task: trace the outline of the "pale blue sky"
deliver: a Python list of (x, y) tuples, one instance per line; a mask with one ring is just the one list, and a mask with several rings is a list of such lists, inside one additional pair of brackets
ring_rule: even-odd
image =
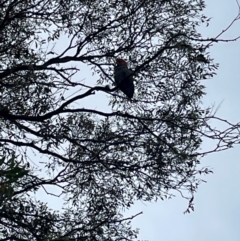
[[(140, 233), (139, 240), (160, 241), (240, 241), (240, 146), (236, 146), (232, 149), (224, 152), (212, 154), (202, 159), (202, 165), (211, 167), (214, 172), (213, 174), (206, 176), (207, 183), (201, 185), (195, 197), (195, 211), (189, 214), (184, 215), (183, 212), (187, 206), (187, 202), (180, 197), (171, 200), (167, 200), (156, 203), (137, 203), (127, 214), (133, 214), (143, 211), (142, 215), (137, 217), (133, 222), (134, 227), (140, 227)], [(239, 109), (240, 99), (240, 39), (238, 42), (224, 43), (219, 43), (211, 48), (211, 55), (220, 66), (216, 76), (210, 80), (204, 81), (207, 87), (207, 95), (204, 99), (204, 106), (218, 105), (223, 101), (217, 113), (218, 116), (233, 122), (240, 122), (240, 113)], [(237, 15), (237, 6), (235, 0), (206, 0), (207, 6), (205, 13), (210, 17), (212, 17), (211, 24), (208, 28), (201, 28), (201, 33), (206, 37), (214, 37), (224, 29)], [(229, 31), (222, 36), (225, 39), (236, 37), (240, 35), (240, 21), (238, 21)], [(206, 148), (208, 143), (203, 143)]]

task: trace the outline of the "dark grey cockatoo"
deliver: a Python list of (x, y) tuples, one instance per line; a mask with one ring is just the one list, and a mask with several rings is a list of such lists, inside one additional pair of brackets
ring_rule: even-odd
[(129, 98), (131, 99), (133, 97), (134, 91), (134, 85), (133, 81), (134, 81), (132, 74), (132, 72), (129, 68), (128, 70), (127, 62), (125, 60), (118, 58), (116, 60), (116, 65), (114, 69), (114, 73), (115, 83), (118, 88)]

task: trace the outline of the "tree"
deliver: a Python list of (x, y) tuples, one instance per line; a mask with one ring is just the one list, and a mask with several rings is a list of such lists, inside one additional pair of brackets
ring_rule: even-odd
[[(5, 0), (0, 3), (1, 10), (0, 17), (0, 91), (1, 95), (0, 110), (1, 125), (0, 152), (3, 159), (2, 170), (9, 172), (6, 157), (12, 156), (14, 178), (9, 196), (4, 191), (9, 179), (4, 175), (0, 177), (3, 185), (4, 201), (0, 203), (1, 240), (130, 240), (137, 236), (137, 230), (132, 230), (130, 221), (134, 217), (124, 218), (121, 210), (131, 207), (135, 200), (149, 200), (171, 198), (174, 191), (180, 192), (190, 202), (187, 211), (193, 210), (193, 198), (199, 184), (203, 181), (199, 174), (209, 174), (211, 170), (199, 166), (201, 157), (209, 153), (227, 149), (239, 141), (239, 134), (234, 132), (238, 126), (214, 116), (210, 108), (204, 110), (201, 106), (201, 99), (204, 94), (204, 86), (200, 81), (213, 77), (218, 66), (211, 59), (208, 52), (211, 44), (220, 41), (219, 37), (204, 40), (196, 28), (201, 24), (208, 25), (209, 19), (201, 13), (205, 6), (203, 1), (163, 0), (110, 1), (82, 0)], [(121, 57), (127, 60), (136, 77), (134, 100), (130, 101), (113, 86), (114, 57)], [(33, 194), (42, 188), (50, 195), (49, 185), (61, 189), (60, 197), (64, 197), (65, 205), (61, 211), (52, 210), (43, 202), (34, 198)], [(98, 92), (103, 92), (109, 99), (110, 111), (97, 110), (79, 106), (76, 101), (91, 97)], [(99, 77), (98, 82), (91, 86), (79, 81), (80, 63), (91, 67), (91, 72)], [(213, 139), (216, 146), (211, 150), (201, 151), (200, 147), (204, 138)], [(216, 129), (209, 124), (211, 120), (221, 121), (229, 126), (223, 131)], [(66, 41), (60, 52), (55, 49), (63, 37)], [(74, 91), (74, 96), (66, 97)], [(37, 158), (33, 162), (33, 152)]]

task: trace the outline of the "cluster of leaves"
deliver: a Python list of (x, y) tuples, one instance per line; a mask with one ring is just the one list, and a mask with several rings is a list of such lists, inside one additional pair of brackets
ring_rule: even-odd
[[(208, 124), (210, 120), (215, 118), (208, 109), (204, 111), (200, 105), (204, 90), (201, 80), (213, 77), (217, 68), (208, 55), (209, 41), (203, 40), (195, 28), (203, 23), (208, 24), (208, 20), (201, 12), (205, 6), (203, 0), (135, 0), (106, 1), (101, 0), (3, 0), (0, 4), (0, 83), (0, 153), (2, 157), (14, 156), (13, 164), (7, 172), (3, 167), (4, 179), (1, 189), (0, 218), (1, 232), (0, 240), (130, 240), (136, 237), (137, 231), (131, 229), (130, 218), (123, 218), (122, 210), (131, 207), (135, 200), (150, 200), (170, 198), (174, 190), (184, 194), (188, 193), (189, 205), (187, 211), (193, 209), (193, 196), (202, 180), (198, 175), (211, 172), (206, 168), (199, 168), (200, 158), (204, 153), (199, 150), (203, 137), (216, 140), (218, 144), (212, 152), (228, 148), (239, 139), (234, 130), (238, 127), (232, 126), (225, 131), (214, 129)], [(136, 81), (136, 92), (133, 100), (129, 101), (120, 93), (116, 93), (116, 88), (103, 87), (113, 82), (114, 57), (126, 58), (134, 72)], [(64, 197), (66, 203), (60, 212), (52, 210), (43, 202), (30, 196), (41, 188), (48, 192), (48, 185), (61, 189), (60, 197)], [(92, 98), (96, 91), (105, 93), (109, 98), (110, 112), (76, 106), (77, 101), (86, 98)], [(77, 80), (80, 63), (90, 67), (92, 72), (100, 78), (95, 83), (87, 85)], [(66, 94), (76, 90), (82, 92), (68, 99)], [(32, 165), (32, 152), (37, 157)], [(35, 165), (40, 169), (44, 166), (44, 171), (38, 172)], [(16, 175), (14, 180), (9, 177), (10, 173)], [(5, 190), (6, 183), (12, 183), (7, 185), (9, 191)], [(90, 75), (85, 77), (90, 82)], [(45, 160), (40, 163), (40, 156)]]

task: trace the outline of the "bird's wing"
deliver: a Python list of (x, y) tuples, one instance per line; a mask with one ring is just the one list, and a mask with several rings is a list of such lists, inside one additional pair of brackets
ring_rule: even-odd
[(115, 79), (116, 85), (118, 85), (127, 78), (128, 75), (126, 69), (128, 69), (124, 66), (119, 66), (115, 67), (115, 73), (114, 77)]

